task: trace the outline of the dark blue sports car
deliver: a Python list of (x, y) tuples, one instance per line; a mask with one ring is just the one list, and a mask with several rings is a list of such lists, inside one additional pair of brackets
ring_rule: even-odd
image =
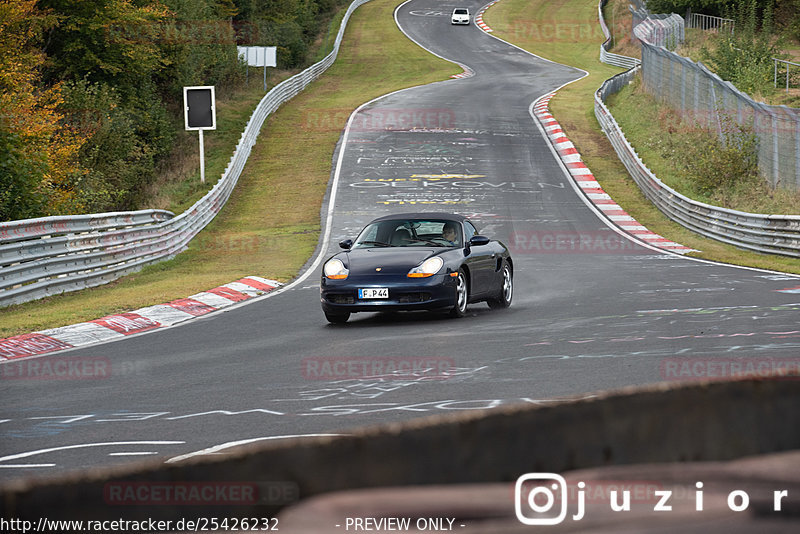
[(491, 308), (505, 308), (511, 304), (513, 289), (513, 262), (508, 249), (504, 244), (479, 234), (474, 224), (463, 216), (444, 213), (411, 213), (385, 216), (374, 220), (363, 229), (355, 241), (348, 239), (338, 243), (343, 250), (325, 261), (321, 281), (321, 304), (327, 320), (333, 323), (345, 323), (352, 312), (369, 311), (424, 310), (445, 309), (454, 317), (464, 316), (468, 303), (486, 301)]

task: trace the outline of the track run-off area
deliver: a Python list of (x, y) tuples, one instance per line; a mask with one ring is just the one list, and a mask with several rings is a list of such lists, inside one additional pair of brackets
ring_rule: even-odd
[[(52, 475), (80, 469), (156, 459), (174, 463), (201, 456), (220, 455), (242, 445), (301, 436), (340, 435), (360, 426), (523, 403), (543, 404), (562, 397), (585, 398), (603, 390), (668, 381), (714, 378), (749, 367), (760, 370), (796, 365), (800, 348), (800, 282), (796, 276), (716, 264), (665, 252), (625, 236), (587, 200), (557, 157), (531, 110), (536, 99), (584, 75), (581, 71), (542, 59), (496, 39), (475, 26), (450, 26), (453, 3), (411, 0), (395, 10), (396, 23), (409, 38), (431, 52), (465, 67), (466, 76), (400, 91), (363, 104), (350, 118), (334, 157), (330, 186), (322, 215), (323, 243), (297, 280), (268, 295), (173, 327), (104, 344), (6, 363), (19, 378), (4, 380), (0, 418), (0, 480)], [(465, 318), (454, 320), (437, 313), (355, 314), (346, 325), (328, 325), (319, 306), (320, 263), (376, 216), (411, 211), (450, 211), (469, 216), (483, 234), (508, 244), (514, 259), (515, 293), (511, 308), (493, 312), (485, 304), (471, 305)], [(112, 372), (77, 380), (31, 380), (31, 366), (55, 365), (65, 359), (74, 364), (107, 366)], [(483, 2), (458, 2), (476, 14)]]

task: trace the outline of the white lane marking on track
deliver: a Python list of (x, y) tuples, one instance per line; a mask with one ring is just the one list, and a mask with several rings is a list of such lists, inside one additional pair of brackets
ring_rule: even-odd
[[(700, 263), (743, 270), (789, 276), (795, 278), (800, 278), (789, 273), (765, 269), (728, 264), (684, 255), (649, 245), (620, 230), (612, 223), (608, 223), (609, 227), (617, 233), (641, 246), (655, 251), (661, 254)], [(487, 35), (533, 56), (548, 62), (569, 67), (584, 72), (584, 76), (568, 82), (557, 88), (542, 95), (534, 100), (529, 107), (529, 114), (539, 129), (543, 137), (549, 139), (544, 128), (549, 124), (548, 120), (538, 121), (535, 115), (535, 109), (541, 100), (551, 93), (554, 94), (565, 86), (580, 80), (589, 75), (587, 71), (573, 66), (561, 64), (540, 56), (502, 39), (492, 34)], [(573, 179), (568, 181), (591, 211), (601, 220), (605, 219), (604, 215), (593, 204), (588, 202), (584, 196), (577, 188)], [(547, 143), (566, 176), (570, 177), (569, 171), (551, 144)], [(549, 113), (546, 118), (555, 120)]]
[(6, 464), (4, 465), (0, 464), (0, 469), (15, 468), (34, 468), (51, 467), (55, 467), (57, 464)]
[[(382, 95), (362, 104), (351, 114), (345, 127), (333, 177), (331, 181), (331, 192), (328, 201), (328, 208), (326, 213), (323, 237), (320, 241), (320, 250), (311, 265), (297, 278), (290, 283), (268, 293), (227, 307), (204, 315), (203, 318), (208, 318), (275, 296), (294, 289), (305, 281), (318, 267), (327, 254), (327, 247), (332, 230), (332, 222), (344, 154), (355, 117), (362, 109), (379, 100), (387, 98), (401, 92), (412, 90), (419, 87), (435, 85), (441, 83), (454, 83), (458, 80), (449, 79), (441, 81), (402, 89)], [(439, 55), (427, 49), (403, 32), (410, 40), (433, 55), (457, 65), (466, 70), (468, 67), (457, 62)], [(394, 16), (398, 28), (403, 31), (397, 20), (397, 14), (402, 7), (411, 0), (406, 1), (395, 9)]]
[[(10, 463), (3, 466), (2, 462), (24, 458), (48, 453), (74, 449), (89, 448), (111, 446), (146, 445), (169, 445), (184, 444), (184, 441), (123, 441), (119, 442), (102, 442), (73, 445), (56, 447), (41, 449), (0, 457), (0, 467), (11, 467)], [(51, 467), (57, 464), (19, 464), (12, 467), (39, 467), (46, 466)]]
[(197, 456), (212, 455), (217, 453), (222, 450), (261, 441), (285, 439), (304, 437), (336, 437), (345, 435), (343, 434), (297, 434), (295, 435), (269, 436), (228, 442), (215, 446), (177, 456), (166, 460), (165, 463), (173, 463)]
[[(208, 319), (220, 314), (275, 296), (294, 289), (314, 272), (326, 254), (326, 243), (329, 242), (335, 197), (338, 186), (338, 162), (337, 172), (332, 183), (325, 228), (324, 237), (320, 242), (320, 251), (311, 266), (294, 281), (263, 295), (249, 299), (203, 315), (201, 319)], [(610, 227), (619, 234), (644, 247), (665, 255), (677, 257), (696, 262), (751, 271), (780, 275), (793, 276), (784, 272), (727, 264), (704, 259), (685, 256), (651, 246), (632, 238), (629, 234), (619, 230), (615, 225), (609, 223)], [(547, 135), (539, 121), (534, 116), (534, 108), (542, 98), (551, 92), (555, 92), (567, 85), (588, 76), (588, 72), (576, 67), (561, 64), (523, 49), (492, 34), (486, 33), (491, 37), (538, 59), (550, 63), (569, 67), (585, 73), (584, 75), (542, 95), (532, 102), (528, 110), (545, 139)], [(458, 65), (465, 70), (471, 70), (468, 66), (444, 57), (430, 50), (409, 36), (400, 25), (397, 19), (397, 14), (401, 8), (412, 0), (408, 0), (396, 8), (394, 15), (396, 25), (411, 41), (435, 56)], [(150, 330), (92, 344), (96, 346), (114, 342), (120, 339), (128, 339), (188, 324), (195, 324), (194, 320), (188, 320), (173, 325), (165, 326), (156, 330)], [(421, 85), (400, 90), (380, 96), (356, 109), (351, 116), (346, 127), (345, 135), (349, 136), (349, 132), (353, 117), (364, 107), (376, 101), (406, 90), (415, 89)], [(84, 347), (74, 347), (66, 349), (32, 356), (26, 359), (41, 358), (78, 350)], [(588, 208), (595, 212), (599, 219), (603, 220), (602, 216), (593, 205), (587, 203)], [(429, 86), (439, 83), (458, 82), (457, 78), (423, 85)], [(548, 114), (549, 120), (543, 120), (544, 124), (558, 122)], [(346, 138), (342, 137), (343, 141), (340, 151), (344, 151)], [(569, 178), (569, 171), (565, 166), (562, 169)], [(0, 365), (12, 361), (0, 359)], [(555, 153), (556, 159), (563, 165), (561, 158)], [(578, 196), (586, 201), (582, 194), (578, 190)], [(570, 184), (575, 187), (574, 181), (570, 180)], [(800, 279), (800, 275), (793, 278)]]
[[(322, 260), (327, 254), (327, 246), (332, 230), (332, 222), (344, 155), (355, 118), (361, 110), (373, 103), (401, 92), (410, 90), (420, 86), (416, 86), (395, 91), (382, 95), (359, 106), (350, 116), (344, 130), (331, 185), (331, 189), (326, 216), (324, 234), (322, 239), (319, 253), (309, 268), (291, 283), (269, 293), (206, 315), (207, 317), (246, 305), (256, 301), (272, 297), (295, 288), (306, 280), (319, 266)], [(440, 56), (421, 45), (406, 34), (408, 38), (417, 45), (440, 58), (458, 65), (464, 69), (465, 66), (455, 61)], [(397, 20), (397, 13), (409, 0), (395, 9), (394, 16), (398, 28), (403, 31)], [(438, 83), (453, 83), (452, 79), (424, 85), (429, 86)]]

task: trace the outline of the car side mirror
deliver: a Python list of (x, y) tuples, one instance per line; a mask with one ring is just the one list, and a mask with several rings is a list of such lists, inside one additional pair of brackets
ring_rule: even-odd
[(352, 247), (353, 242), (352, 239), (346, 239), (339, 242), (339, 246), (341, 249), (348, 250)]
[(490, 240), (487, 236), (475, 235), (469, 239), (469, 246), (482, 246), (490, 244)]

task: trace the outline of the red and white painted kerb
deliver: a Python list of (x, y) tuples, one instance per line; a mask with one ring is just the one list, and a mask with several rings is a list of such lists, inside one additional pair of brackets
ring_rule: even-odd
[[(540, 98), (534, 106), (534, 114), (543, 126), (548, 138), (579, 188), (586, 196), (608, 219), (625, 232), (655, 247), (681, 254), (684, 254), (695, 250), (671, 241), (647, 229), (621, 208), (601, 187), (590, 170), (582, 160), (580, 155), (559, 124), (549, 111), (549, 103), (556, 92), (552, 92)], [(487, 33), (492, 31), (482, 20), (483, 13), (490, 7), (500, 0), (495, 0), (483, 7), (476, 17), (476, 24)]]
[(549, 102), (555, 93), (551, 93), (541, 98), (534, 106), (534, 114), (540, 122), (553, 146), (579, 188), (594, 205), (612, 222), (625, 232), (653, 246), (673, 252), (684, 254), (694, 250), (669, 240), (647, 229), (621, 208), (602, 188), (584, 162), (574, 145), (566, 136), (560, 125), (549, 111)]
[(489, 33), (493, 31), (483, 20), (483, 15), (485, 11), (500, 0), (495, 0), (482, 8), (475, 17), (475, 24), (481, 29), (485, 32)]
[(450, 77), (456, 79), (468, 78), (474, 76), (474, 71), (469, 67), (468, 66), (459, 64), (459, 65), (463, 70), (463, 72), (458, 74), (451, 75)]
[(109, 316), (82, 323), (20, 335), (0, 340), (0, 361), (30, 357), (71, 348), (84, 346), (170, 326), (267, 293), (283, 284), (279, 282), (255, 276), (250, 276), (185, 298), (124, 313)]

